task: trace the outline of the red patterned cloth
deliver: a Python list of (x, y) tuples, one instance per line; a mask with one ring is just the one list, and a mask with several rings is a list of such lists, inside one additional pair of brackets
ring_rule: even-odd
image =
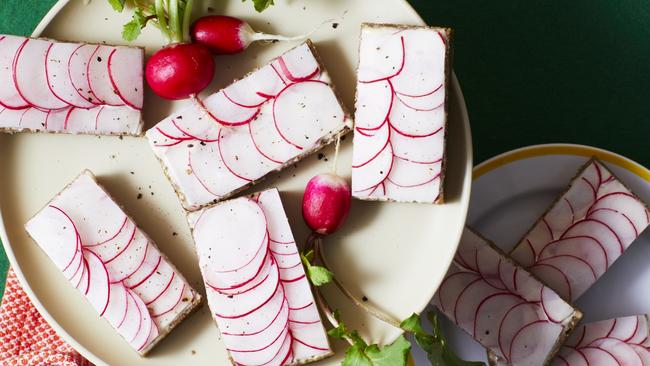
[(7, 278), (6, 286), (0, 307), (0, 365), (5, 366), (93, 366), (90, 362), (85, 359), (70, 346), (61, 339), (37, 311), (22, 288), (14, 272), (10, 269)]

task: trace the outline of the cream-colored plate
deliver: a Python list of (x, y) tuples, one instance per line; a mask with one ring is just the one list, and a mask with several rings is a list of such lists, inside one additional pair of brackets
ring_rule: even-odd
[[(140, 358), (93, 310), (65, 280), (39, 248), (24, 233), (23, 224), (85, 167), (98, 174), (100, 181), (198, 289), (203, 288), (184, 212), (145, 139), (38, 134), (0, 135), (0, 163), (3, 169), (3, 178), (0, 183), (0, 203), (7, 233), (1, 237), (9, 257), (29, 295), (44, 316), (64, 338), (94, 363), (114, 365), (222, 365), (227, 363), (226, 352), (206, 306), (185, 321), (157, 346), (148, 358)], [(460, 88), (455, 78), (451, 87), (448, 148), (447, 203), (441, 206), (354, 202), (350, 218), (340, 233), (327, 239), (327, 255), (337, 275), (357, 293), (395, 317), (403, 318), (424, 308), (435, 291), (453, 256), (466, 217), (471, 181), (472, 153), (468, 120)], [(381, 0), (381, 7), (375, 0), (275, 0), (277, 5), (260, 15), (254, 12), (250, 1), (216, 0), (209, 4), (215, 13), (239, 16), (249, 20), (255, 28), (268, 32), (303, 33), (326, 19), (347, 14), (336, 29), (327, 25), (313, 37), (338, 90), (351, 111), (353, 105), (359, 26), (362, 21), (419, 24), (423, 22), (405, 0)], [(113, 13), (106, 0), (92, 0), (88, 6), (82, 0), (60, 1), (60, 12), (51, 12), (34, 34), (61, 40), (120, 43), (121, 26), (130, 15)], [(330, 147), (319, 161), (316, 155), (271, 178), (255, 189), (278, 185), (297, 240), (304, 240), (308, 234), (299, 212), (303, 186), (311, 176), (330, 169), (332, 151)], [(239, 56), (217, 58), (217, 76), (210, 90), (221, 87), (294, 45), (281, 43), (264, 46), (258, 44)], [(324, 293), (334, 307), (342, 309), (343, 319), (370, 341), (387, 343), (400, 333), (372, 319), (357, 309), (332, 287)], [(145, 121), (148, 128), (184, 103), (167, 103), (148, 93), (145, 103)], [(151, 26), (136, 43), (147, 47), (149, 52), (161, 46), (158, 31)], [(351, 135), (344, 142), (340, 164), (341, 173), (349, 176), (351, 160)], [(340, 363), (342, 345), (334, 341), (338, 355), (319, 364), (332, 365)], [(207, 13), (207, 3), (196, 8), (196, 13)]]

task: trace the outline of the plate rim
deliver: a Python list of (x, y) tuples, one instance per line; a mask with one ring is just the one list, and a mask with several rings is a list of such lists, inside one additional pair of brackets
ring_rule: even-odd
[[(0, 206), (0, 240), (7, 256), (10, 265), (18, 279), (24, 291), (39, 313), (56, 332), (61, 337), (86, 359), (98, 366), (110, 366), (106, 362), (82, 345), (67, 332), (52, 316), (33, 291), (21, 270), (9, 241), (5, 226), (2, 210)], [(472, 132), (466, 102), (460, 83), (454, 70), (452, 68), (451, 81), (451, 87), (455, 89), (458, 100), (460, 114), (459, 117), (462, 122), (462, 128), (465, 132), (465, 152), (466, 158), (463, 176), (464, 180), (461, 192), (461, 196), (467, 192), (466, 204), (461, 207), (463, 224), (453, 244), (454, 249), (443, 261), (447, 270), (450, 266), (462, 236), (462, 229), (466, 224), (469, 211), (469, 205), (471, 201), (474, 164), (474, 152)], [(34, 29), (30, 36), (36, 38), (40, 37), (46, 28), (63, 9), (69, 4), (72, 0), (58, 0), (45, 15)], [(415, 16), (421, 24), (427, 24), (417, 11), (413, 7), (408, 0), (400, 0)], [(430, 302), (430, 298), (418, 307), (420, 312), (424, 311)], [(431, 293), (431, 299), (436, 294), (439, 284)]]
[(564, 143), (551, 143), (547, 144), (539, 144), (526, 146), (514, 149), (494, 156), (480, 163), (473, 168), (473, 172), (472, 181), (475, 181), (482, 176), (511, 163), (522, 160), (538, 157), (552, 155), (566, 155), (586, 157), (595, 157), (601, 160), (618, 166), (633, 173), (648, 182), (650, 182), (650, 170), (641, 164), (632, 159), (622, 155), (605, 149), (587, 145)]

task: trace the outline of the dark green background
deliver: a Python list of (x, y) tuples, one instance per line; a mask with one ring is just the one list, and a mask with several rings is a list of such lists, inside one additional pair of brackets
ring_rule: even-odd
[[(410, 0), (428, 23), (452, 26), (455, 30), (455, 70), (463, 88), (472, 126), (476, 163), (510, 149), (532, 144), (555, 142), (568, 142), (594, 145), (625, 155), (645, 165), (650, 165), (650, 150), (648, 143), (650, 135), (650, 92), (650, 2), (638, 0), (575, 0), (571, 1), (507, 0)], [(0, 33), (28, 34), (56, 0), (0, 0)], [(0, 257), (0, 278), (5, 273), (6, 259)]]

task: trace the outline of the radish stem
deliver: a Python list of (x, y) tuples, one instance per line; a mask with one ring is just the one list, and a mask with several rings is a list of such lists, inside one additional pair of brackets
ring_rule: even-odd
[[(349, 298), (352, 302), (363, 310), (377, 319), (396, 328), (401, 329), (400, 325), (400, 321), (386, 314), (382, 310), (371, 308), (363, 301), (357, 297), (338, 280), (336, 276), (333, 276), (333, 282), (345, 296)], [(330, 270), (330, 267), (327, 262), (324, 255), (322, 243), (322, 236), (317, 236), (313, 238), (313, 246), (316, 256), (324, 267)]]
[(335, 152), (333, 160), (332, 173), (336, 175), (337, 175), (337, 166), (340, 148), (341, 136), (341, 134), (338, 134), (335, 146)]
[(190, 27), (193, 5), (194, 0), (187, 0), (186, 3), (184, 10), (183, 17), (183, 23), (182, 27), (183, 41), (189, 41)]
[(183, 38), (179, 16), (179, 7), (178, 0), (169, 0), (169, 4), (168, 9), (170, 18), (169, 21), (169, 27), (171, 31), (172, 40), (174, 43), (178, 43), (183, 42)]
[(159, 23), (160, 29), (162, 33), (166, 43), (170, 43), (171, 41), (170, 31), (169, 30), (166, 19), (165, 8), (164, 0), (155, 0), (155, 5), (156, 15)]

